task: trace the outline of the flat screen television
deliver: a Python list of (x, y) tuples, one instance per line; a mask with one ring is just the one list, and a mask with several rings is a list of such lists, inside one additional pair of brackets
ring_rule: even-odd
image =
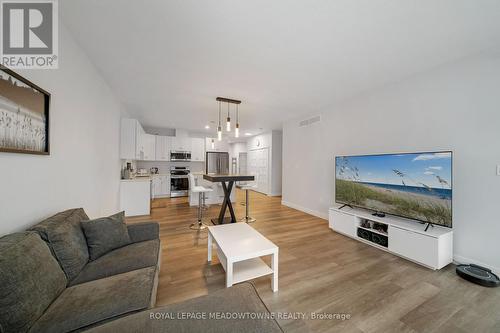
[(448, 151), (433, 152), (372, 155), (348, 156), (335, 156), (335, 201), (339, 203), (420, 221), (452, 228), (452, 152)]

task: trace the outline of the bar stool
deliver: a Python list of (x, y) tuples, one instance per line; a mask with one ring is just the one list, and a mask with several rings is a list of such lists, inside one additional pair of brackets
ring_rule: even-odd
[(202, 222), (203, 214), (203, 207), (205, 199), (205, 193), (211, 192), (214, 190), (210, 188), (206, 188), (202, 186), (196, 186), (195, 179), (194, 175), (189, 174), (189, 190), (191, 194), (198, 193), (198, 220), (190, 225), (190, 229), (197, 230), (203, 230), (208, 226)]
[(256, 219), (249, 216), (249, 191), (256, 188), (257, 186), (254, 184), (246, 184), (239, 187), (243, 190), (245, 190), (245, 217), (241, 219), (240, 218), (240, 222), (252, 223), (256, 221)]

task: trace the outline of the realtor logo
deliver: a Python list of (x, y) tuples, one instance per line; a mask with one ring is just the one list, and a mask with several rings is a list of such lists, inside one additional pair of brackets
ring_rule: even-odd
[(26, 69), (52, 69), (58, 67), (57, 55), (58, 47), (58, 29), (57, 0), (37, 0), (25, 1), (1, 0), (1, 18), (2, 22), (1, 27), (1, 64), (9, 68)]

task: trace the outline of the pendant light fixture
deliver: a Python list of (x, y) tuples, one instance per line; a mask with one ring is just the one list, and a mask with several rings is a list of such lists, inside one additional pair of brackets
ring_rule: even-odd
[(240, 100), (236, 100), (223, 97), (217, 97), (215, 100), (219, 102), (219, 121), (217, 129), (218, 137), (219, 142), (222, 138), (221, 119), (221, 102), (223, 102), (227, 103), (228, 111), (227, 109), (226, 127), (226, 131), (229, 132), (231, 131), (230, 105), (231, 104), (236, 104), (236, 118), (235, 133), (235, 137), (239, 137), (239, 114), (238, 105), (242, 103), (241, 102)]
[(212, 137), (211, 142), (211, 149), (215, 149), (215, 141)]
[(218, 137), (218, 141), (220, 141), (222, 140), (222, 136), (221, 119), (221, 101), (219, 101), (219, 109), (218, 124), (217, 131)]
[(227, 112), (226, 127), (226, 131), (229, 132), (231, 131), (231, 127), (230, 112), (230, 104), (228, 101), (227, 106), (228, 110)]
[(238, 138), (239, 136), (239, 113), (238, 104), (236, 104), (236, 118), (235, 133), (235, 137)]

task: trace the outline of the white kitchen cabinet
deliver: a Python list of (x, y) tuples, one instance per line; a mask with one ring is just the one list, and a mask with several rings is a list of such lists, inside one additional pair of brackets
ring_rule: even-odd
[(153, 198), (170, 197), (170, 176), (166, 175), (154, 175), (152, 179), (152, 183), (153, 189), (152, 187)]
[[(206, 139), (205, 137), (205, 145), (206, 151), (228, 152), (229, 152), (229, 147), (228, 143), (224, 140), (218, 141), (218, 139), (216, 138), (211, 138), (207, 137)], [(212, 146), (212, 139), (213, 141), (213, 149)]]
[(155, 160), (158, 161), (170, 161), (170, 151), (172, 147), (172, 141), (173, 137), (167, 136), (156, 136), (155, 153)]
[(125, 118), (121, 120), (120, 139), (120, 159), (135, 160), (140, 158), (140, 145), (141, 137), (144, 133), (143, 128), (137, 120)]
[(121, 120), (120, 151), (120, 158), (130, 160), (155, 160), (155, 136), (148, 134), (146, 134), (140, 123), (134, 119), (127, 119), (125, 118)]
[(145, 152), (143, 151), (145, 150), (144, 143), (144, 135), (146, 134), (140, 123), (137, 122), (136, 135), (136, 159), (139, 160), (143, 160)]
[(125, 216), (130, 216), (149, 215), (151, 206), (150, 207), (151, 182), (148, 177), (147, 179), (122, 180), (120, 184), (120, 210), (125, 211)]
[(191, 151), (192, 147), (191, 146), (191, 138), (187, 137), (172, 137), (172, 146), (171, 150), (178, 151)]
[(139, 138), (138, 143), (139, 152), (137, 160), (151, 161), (155, 160), (155, 140), (156, 142), (155, 135), (154, 135), (143, 133), (137, 137)]
[(191, 161), (196, 161), (203, 162), (205, 159), (205, 140), (201, 138), (192, 138), (191, 141)]

